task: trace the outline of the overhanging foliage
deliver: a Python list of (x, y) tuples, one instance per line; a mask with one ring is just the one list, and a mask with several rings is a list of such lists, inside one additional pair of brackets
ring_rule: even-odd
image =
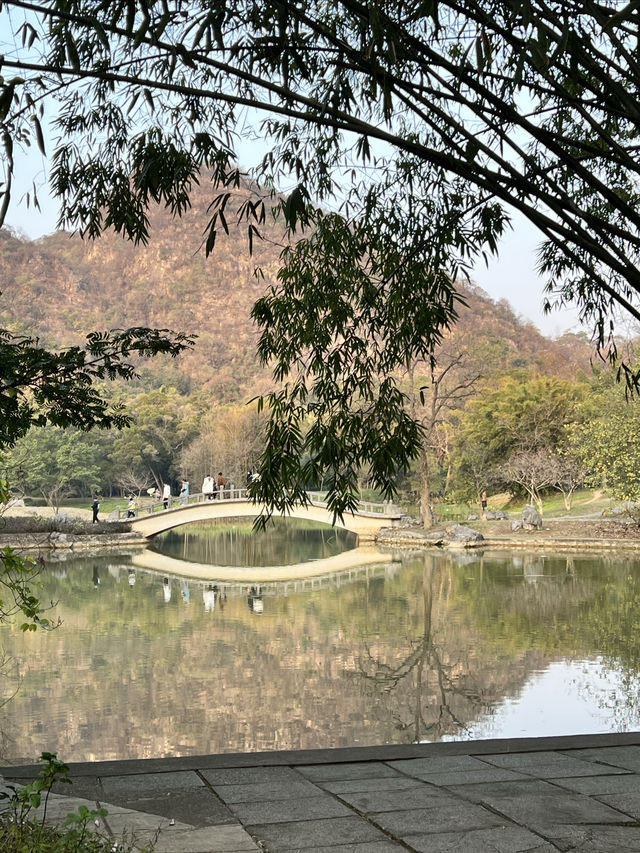
[[(261, 354), (289, 384), (271, 399), (272, 426), (263, 484), (279, 505), (312, 474), (330, 477), (332, 505), (338, 514), (350, 506), (357, 469), (368, 466), (373, 484), (393, 493), (391, 454), (400, 468), (419, 451), (419, 429), (403, 412), (403, 400), (391, 376), (395, 368), (430, 353), (455, 317), (455, 281), (483, 254), (495, 252), (510, 210), (521, 211), (541, 232), (540, 269), (548, 278), (548, 302), (577, 303), (600, 348), (615, 356), (611, 319), (616, 306), (639, 320), (638, 99), (637, 6), (620, 2), (543, 2), (539, 0), (387, 0), (383, 2), (300, 0), (198, 0), (51, 0), (41, 3), (9, 0), (2, 5), (12, 39), (1, 63), (0, 118), (6, 165), (2, 215), (9, 201), (14, 147), (33, 143), (45, 152), (42, 118), (53, 114), (59, 136), (51, 154), (53, 187), (62, 200), (61, 223), (94, 237), (110, 226), (136, 241), (148, 239), (148, 205), (159, 201), (178, 214), (188, 207), (190, 191), (204, 166), (212, 172), (212, 212), (203, 237), (208, 252), (231, 214), (244, 221), (251, 245), (272, 204), (294, 232), (311, 227), (313, 236), (286, 253), (278, 287), (257, 306), (255, 315), (263, 328)], [(231, 212), (229, 189), (241, 180), (235, 163), (238, 135), (255, 114), (263, 119), (260, 132), (266, 152), (254, 176), (264, 186), (287, 190), (285, 196), (260, 197)], [(376, 368), (386, 377), (372, 398), (370, 377)], [(311, 412), (315, 426), (306, 434), (300, 424)], [(340, 215), (326, 216), (316, 205), (332, 206)], [(276, 459), (278, 442), (290, 459)], [(287, 480), (275, 498), (273, 490), (284, 475)]]

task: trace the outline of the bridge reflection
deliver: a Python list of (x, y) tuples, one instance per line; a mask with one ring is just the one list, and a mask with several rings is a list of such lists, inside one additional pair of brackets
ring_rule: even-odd
[[(131, 557), (131, 564), (135, 567), (181, 578), (231, 584), (259, 584), (264, 587), (276, 584), (287, 584), (293, 589), (313, 588), (313, 584), (319, 580), (340, 578), (350, 580), (355, 572), (357, 577), (366, 576), (374, 566), (401, 565), (391, 555), (375, 547), (363, 546), (326, 558), (300, 563), (282, 566), (253, 567), (221, 566), (200, 564), (167, 556), (148, 549)], [(309, 582), (307, 586), (290, 586), (305, 582)]]

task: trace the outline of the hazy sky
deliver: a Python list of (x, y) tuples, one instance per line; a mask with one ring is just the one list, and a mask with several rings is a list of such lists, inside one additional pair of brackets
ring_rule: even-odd
[[(536, 247), (538, 240), (535, 230), (522, 216), (518, 215), (513, 218), (513, 229), (507, 233), (501, 245), (500, 258), (491, 260), (488, 268), (481, 260), (472, 279), (495, 300), (506, 299), (517, 314), (531, 321), (546, 335), (557, 336), (565, 331), (578, 329), (576, 312), (568, 308), (545, 316), (542, 311), (543, 293), (543, 281), (536, 273)], [(57, 206), (47, 193), (44, 178), (46, 166), (44, 159), (37, 150), (31, 149), (27, 155), (19, 155), (16, 159), (15, 182), (13, 200), (6, 223), (33, 240), (56, 229)], [(27, 208), (26, 193), (31, 192), (34, 172), (39, 189), (40, 212), (31, 205)]]

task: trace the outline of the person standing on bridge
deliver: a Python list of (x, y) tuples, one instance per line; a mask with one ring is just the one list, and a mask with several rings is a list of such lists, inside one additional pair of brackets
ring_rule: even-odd
[(214, 478), (210, 475), (205, 476), (202, 484), (202, 491), (204, 500), (210, 500), (213, 498)]
[(162, 496), (164, 509), (168, 509), (169, 503), (171, 496), (171, 488), (169, 484), (163, 483), (163, 492)]
[(189, 495), (189, 484), (188, 480), (182, 480), (182, 484), (180, 493), (180, 497), (182, 505), (186, 505), (188, 503)]
[(217, 483), (218, 488), (221, 500), (224, 497), (224, 490), (228, 483), (227, 479), (223, 475), (221, 470), (218, 474)]

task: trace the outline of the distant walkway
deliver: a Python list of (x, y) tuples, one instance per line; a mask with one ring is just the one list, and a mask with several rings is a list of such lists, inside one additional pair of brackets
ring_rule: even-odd
[[(71, 765), (72, 797), (60, 796), (48, 807), (53, 822), (60, 822), (71, 809), (102, 806), (109, 810), (102, 829), (114, 838), (132, 832), (140, 846), (156, 838), (154, 853), (347, 853), (547, 853), (573, 850), (583, 853), (621, 853), (640, 850), (640, 732), (548, 738), (444, 743), (101, 762)], [(4, 777), (23, 784), (35, 777), (38, 767), (0, 768)]]
[[(131, 520), (132, 530), (148, 538), (172, 528), (196, 521), (237, 517), (255, 517), (261, 513), (261, 506), (247, 500), (247, 489), (229, 489), (215, 500), (206, 500), (203, 494), (191, 495), (187, 502), (183, 503), (174, 497), (168, 509), (161, 503), (141, 508), (137, 517)], [(286, 517), (307, 519), (343, 528), (355, 533), (364, 540), (373, 540), (381, 528), (390, 526), (401, 518), (402, 512), (390, 502), (381, 504), (361, 502), (356, 513), (346, 513), (342, 521), (338, 520), (334, 522), (333, 517), (321, 495), (317, 493), (308, 493), (308, 506), (298, 505), (293, 507)], [(275, 511), (273, 515), (284, 515)]]

